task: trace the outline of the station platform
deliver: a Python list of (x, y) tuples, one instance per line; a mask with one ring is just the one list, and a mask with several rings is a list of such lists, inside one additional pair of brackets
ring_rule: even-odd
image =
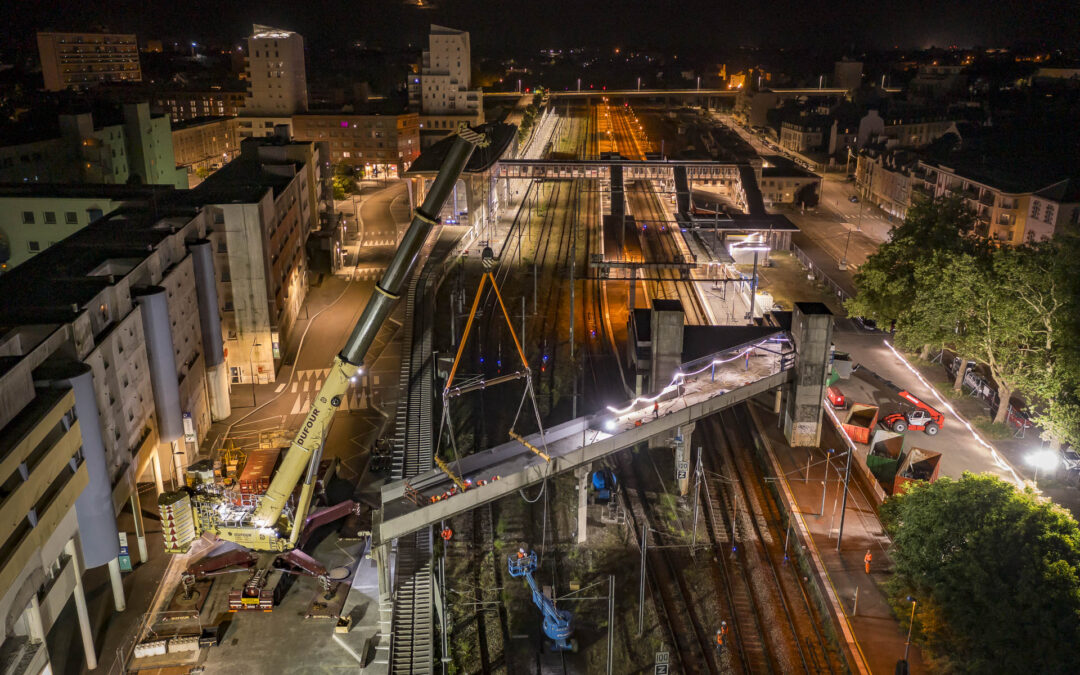
[[(787, 445), (775, 414), (761, 406), (749, 405), (750, 411), (762, 436), (765, 452), (777, 474), (777, 486), (787, 509), (793, 513), (793, 541), (801, 541), (838, 631), (837, 639), (845, 648), (854, 672), (862, 674), (894, 673), (898, 661), (904, 656), (907, 637), (906, 629), (893, 614), (883, 586), (891, 575), (890, 542), (877, 516), (875, 500), (856, 471), (852, 471), (846, 508), (843, 508), (844, 449), (834, 428), (827, 421), (823, 428), (821, 448), (835, 447), (833, 455), (819, 448), (793, 448)], [(908, 673), (928, 673), (917, 644), (908, 649)], [(867, 574), (864, 557), (869, 550), (872, 560)], [(795, 564), (794, 550), (789, 564)]]

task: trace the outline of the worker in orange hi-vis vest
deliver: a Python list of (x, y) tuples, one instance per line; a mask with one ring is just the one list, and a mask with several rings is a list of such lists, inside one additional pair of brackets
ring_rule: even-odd
[(725, 620), (721, 622), (721, 627), (717, 630), (716, 637), (717, 648), (722, 649), (724, 644), (724, 640), (728, 632), (728, 627)]
[(658, 401), (654, 401), (654, 405), (653, 409), (654, 415), (654, 419), (658, 418), (659, 406)]
[(521, 548), (520, 547), (517, 553), (517, 558), (519, 559), (523, 559), (527, 556), (526, 555), (523, 549)]
[(869, 549), (864, 557), (865, 569), (866, 574), (870, 574), (870, 567), (872, 559), (872, 555)]

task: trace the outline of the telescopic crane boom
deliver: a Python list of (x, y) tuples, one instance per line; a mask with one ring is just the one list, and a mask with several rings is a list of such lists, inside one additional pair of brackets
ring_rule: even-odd
[[(229, 507), (211, 491), (200, 493), (197, 488), (192, 502), (197, 531), (211, 531), (221, 538), (260, 551), (283, 551), (295, 547), (301, 526), (311, 502), (314, 481), (313, 460), (317, 463), (331, 420), (346, 393), (351, 378), (357, 374), (378, 331), (390, 313), (414, 267), (422, 247), (437, 221), (437, 217), (476, 146), (485, 142), (484, 135), (464, 127), (455, 138), (421, 206), (416, 209), (411, 223), (387, 268), (342, 350), (334, 359), (330, 371), (264, 495), (250, 514), (228, 513)], [(288, 501), (306, 471), (307, 475), (294, 513), (285, 512)]]

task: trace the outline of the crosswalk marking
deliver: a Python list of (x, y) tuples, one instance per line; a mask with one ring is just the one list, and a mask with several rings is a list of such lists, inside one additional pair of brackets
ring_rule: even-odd
[(301, 400), (298, 396), (294, 402), (294, 404), (289, 414), (294, 416), (300, 412)]
[(317, 390), (321, 390), (321, 388), (323, 381), (322, 379), (318, 379), (316, 383), (315, 389)]
[(281, 393), (284, 389), (286, 387), (286, 383), (282, 383), (282, 384), (275, 388), (275, 393)]
[(296, 393), (298, 389), (299, 382), (295, 381), (292, 384), (291, 389), (291, 393)]
[(304, 392), (308, 392), (310, 388), (310, 384), (311, 384), (309, 380), (305, 380), (303, 384), (303, 390)]

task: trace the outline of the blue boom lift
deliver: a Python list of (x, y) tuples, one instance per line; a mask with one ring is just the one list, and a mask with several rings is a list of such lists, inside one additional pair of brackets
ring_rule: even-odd
[(508, 556), (508, 572), (513, 577), (525, 577), (531, 589), (533, 602), (540, 609), (544, 616), (543, 627), (545, 635), (553, 641), (552, 650), (557, 651), (576, 651), (577, 643), (569, 637), (573, 634), (572, 619), (573, 615), (570, 611), (557, 609), (552, 600), (545, 596), (538, 587), (533, 577), (533, 573), (537, 567), (537, 557), (535, 551), (525, 555), (523, 550), (519, 550), (518, 554)]
[(610, 469), (605, 468), (593, 472), (591, 480), (595, 496), (595, 502), (599, 504), (604, 504), (609, 502), (617, 492), (618, 483), (614, 472)]

